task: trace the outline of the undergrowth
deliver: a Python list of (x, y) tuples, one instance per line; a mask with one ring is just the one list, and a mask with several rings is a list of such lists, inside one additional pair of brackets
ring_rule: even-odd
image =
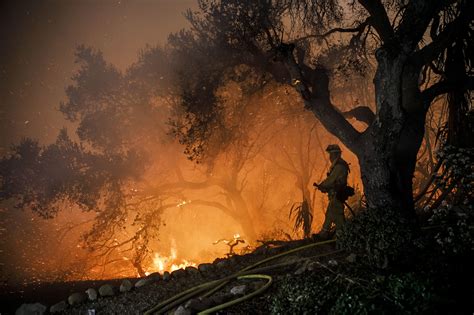
[(360, 215), (347, 225), (338, 237), (339, 246), (346, 249), (347, 253), (358, 253), (356, 262), (341, 261), (335, 266), (320, 269), (300, 275), (287, 275), (278, 286), (277, 292), (271, 297), (270, 308), (273, 314), (450, 314), (471, 314), (474, 308), (472, 279), (474, 279), (473, 239), (474, 235), (474, 215), (472, 206), (456, 207), (445, 205), (435, 211), (427, 223), (428, 227), (415, 234), (401, 224), (398, 229), (392, 220), (396, 215), (392, 212), (368, 212), (364, 215)]

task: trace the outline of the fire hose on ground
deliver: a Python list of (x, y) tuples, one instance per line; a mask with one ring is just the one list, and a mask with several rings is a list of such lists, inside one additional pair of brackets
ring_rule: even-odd
[[(268, 262), (296, 252), (314, 247), (337, 242), (333, 239), (330, 240), (314, 243), (298, 247), (273, 256), (269, 257), (243, 269), (232, 275), (196, 286), (178, 294), (158, 304), (144, 313), (145, 315), (156, 314), (163, 314), (184, 302), (202, 293), (202, 297), (210, 296), (229, 283), (232, 279), (264, 279), (268, 281), (260, 288), (253, 292), (238, 298), (202, 311), (197, 314), (209, 314), (237, 304), (249, 299), (262, 293), (269, 288), (272, 282), (272, 277), (260, 273), (276, 268), (287, 266), (289, 263), (282, 263), (255, 269), (257, 267)], [(343, 251), (337, 250), (314, 256), (321, 257), (330, 255)]]

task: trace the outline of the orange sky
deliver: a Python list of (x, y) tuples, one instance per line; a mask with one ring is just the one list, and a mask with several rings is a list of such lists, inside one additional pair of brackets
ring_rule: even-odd
[(21, 137), (34, 137), (43, 142), (51, 142), (56, 138), (57, 132), (65, 123), (57, 109), (61, 100), (65, 98), (64, 89), (69, 82), (74, 70), (74, 50), (77, 45), (83, 44), (100, 49), (108, 60), (122, 69), (134, 61), (139, 50), (147, 44), (164, 44), (169, 33), (177, 31), (188, 25), (182, 14), (187, 8), (196, 7), (195, 0), (42, 0), (9, 0), (0, 2), (0, 156), (13, 143), (18, 141)]

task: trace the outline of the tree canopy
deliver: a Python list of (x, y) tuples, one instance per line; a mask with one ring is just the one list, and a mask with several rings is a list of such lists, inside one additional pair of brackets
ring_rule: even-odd
[[(468, 1), (350, 1), (281, 1), (199, 1), (200, 10), (186, 14), (192, 26), (190, 31), (177, 34), (169, 42), (184, 51), (202, 51), (209, 59), (199, 61), (201, 67), (185, 67), (193, 71), (182, 75), (199, 84), (212, 77), (207, 71), (211, 71), (219, 77), (242, 64), (248, 65), (261, 80), (251, 85), (256, 89), (260, 88), (258, 82), (274, 81), (294, 88), (300, 95), (300, 104), (312, 111), (328, 131), (336, 136), (359, 157), (366, 196), (371, 207), (387, 205), (408, 210), (413, 209), (412, 180), (418, 149), (422, 141), (426, 111), (437, 97), (455, 90), (465, 95), (473, 88), (472, 67), (472, 3)], [(202, 147), (213, 127), (219, 121), (220, 103), (215, 97), (207, 97), (213, 87), (218, 88), (218, 80), (212, 80), (212, 84), (196, 89), (182, 84), (183, 109), (191, 115), (184, 124), (188, 128), (177, 128), (190, 156), (199, 158)], [(353, 126), (334, 102), (333, 85), (346, 74), (354, 73), (373, 75), (375, 97), (371, 104), (375, 110), (353, 104), (351, 116), (368, 123), (367, 129), (360, 131)], [(449, 76), (449, 56), (453, 46), (459, 53), (457, 77)], [(371, 169), (371, 176), (366, 175), (366, 169)]]

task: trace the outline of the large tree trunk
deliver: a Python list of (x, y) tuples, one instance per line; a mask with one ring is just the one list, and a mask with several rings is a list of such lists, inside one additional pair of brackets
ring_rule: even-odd
[(359, 160), (365, 193), (369, 207), (393, 207), (399, 209), (409, 219), (415, 219), (412, 189), (412, 182), (416, 163), (416, 159), (424, 134), (425, 112), (423, 108), (417, 80), (418, 72), (406, 64), (407, 57), (401, 56), (391, 56), (386, 52), (380, 51), (377, 56), (379, 64), (374, 81), (377, 107), (376, 119), (361, 137), (361, 142), (356, 151)]
[[(382, 146), (367, 144), (364, 151), (358, 154), (362, 180), (367, 201), (369, 207), (376, 208), (380, 208), (387, 207), (399, 209), (403, 212), (407, 218), (414, 219), (414, 209), (412, 189), (412, 182), (416, 161), (417, 149), (411, 146), (406, 149), (404, 141), (397, 141), (402, 149), (397, 146), (395, 150), (387, 152), (384, 151)], [(379, 140), (384, 138), (384, 133), (388, 133), (391, 131), (385, 130), (374, 136), (375, 143), (379, 143)], [(414, 134), (414, 138), (419, 136)]]
[[(474, 146), (474, 131), (472, 127), (472, 116), (468, 116), (469, 108), (469, 94), (460, 88), (459, 90), (454, 90), (447, 95), (449, 113), (448, 114), (448, 125), (447, 144), (463, 148)], [(462, 47), (461, 43), (455, 42), (452, 46), (447, 49), (446, 70), (445, 76), (450, 81), (457, 82), (461, 85), (466, 76), (465, 71), (466, 66), (464, 61)]]

